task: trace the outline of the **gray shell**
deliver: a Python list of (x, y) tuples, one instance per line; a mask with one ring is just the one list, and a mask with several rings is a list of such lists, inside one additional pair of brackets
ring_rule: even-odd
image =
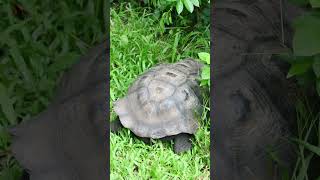
[(14, 156), (22, 167), (28, 170), (31, 180), (76, 180), (99, 179), (105, 179), (107, 175), (105, 170), (107, 166), (106, 147), (106, 139), (105, 135), (107, 127), (106, 119), (107, 115), (106, 109), (108, 104), (106, 100), (108, 96), (106, 87), (107, 75), (107, 63), (109, 60), (109, 51), (107, 40), (93, 48), (74, 65), (62, 78), (53, 101), (47, 108), (37, 116), (23, 122), (14, 128), (10, 129), (12, 136), (11, 150)]
[[(295, 130), (296, 119), (295, 104), (299, 92), (295, 82), (287, 79), (288, 65), (283, 60), (271, 55), (285, 52), (284, 46), (292, 48), (292, 28), (286, 23), (295, 18), (291, 15), (298, 13), (294, 8), (285, 5), (284, 1), (240, 0), (218, 0), (211, 12), (215, 15), (214, 26), (211, 37), (215, 37), (214, 42), (215, 46), (211, 46), (214, 62), (214, 88), (211, 97), (214, 101), (213, 122), (214, 142), (212, 149), (214, 156), (214, 167), (217, 167), (212, 175), (217, 179), (240, 180), (258, 180), (282, 179), (281, 174), (282, 168), (288, 170), (289, 174), (294, 170), (296, 156), (293, 145), (288, 139)], [(270, 153), (276, 155), (277, 163), (272, 160)], [(281, 16), (283, 12), (283, 22)]]
[(127, 96), (118, 100), (114, 104), (114, 109), (124, 127), (128, 128), (135, 134), (140, 137), (148, 137), (156, 139), (181, 133), (187, 133), (191, 134), (195, 133), (198, 127), (197, 119), (195, 115), (201, 111), (199, 87), (197, 80), (199, 76), (201, 67), (202, 67), (201, 63), (191, 59), (185, 59), (185, 60), (172, 64), (162, 64), (150, 69), (139, 77), (129, 88)]

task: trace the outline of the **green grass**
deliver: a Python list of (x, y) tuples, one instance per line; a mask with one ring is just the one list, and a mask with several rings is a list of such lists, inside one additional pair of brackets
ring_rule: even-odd
[(296, 180), (314, 180), (312, 179), (320, 180), (319, 166), (320, 167), (320, 123), (320, 115), (319, 110), (315, 109), (314, 105), (310, 105), (310, 100), (302, 99), (297, 105), (297, 134), (292, 138), (292, 142), (297, 145), (296, 153), (298, 158), (297, 159), (294, 171), (292, 177), (287, 179)]
[(55, 87), (62, 73), (71, 66), (80, 55), (86, 53), (87, 49), (103, 39), (106, 35), (106, 4), (102, 4), (102, 0), (89, 1), (83, 0), (67, 0), (56, 2), (48, 0), (20, 0), (16, 1), (6, 0), (0, 1), (0, 15), (1, 19), (0, 24), (0, 179), (6, 179), (15, 180), (20, 178), (22, 170), (11, 154), (10, 149), (11, 139), (7, 132), (7, 128), (28, 120), (40, 112), (44, 110), (51, 101)]
[[(111, 23), (110, 30), (111, 44), (110, 83), (111, 109), (112, 107), (112, 102), (125, 95), (129, 86), (136, 77), (154, 65), (161, 62), (175, 62), (186, 57), (198, 58), (197, 53), (210, 51), (209, 43), (210, 39), (209, 32), (209, 26), (200, 26), (190, 31), (190, 29), (178, 28), (172, 27), (163, 34), (159, 23), (159, 18), (154, 15), (151, 10), (144, 8), (140, 8), (132, 7), (130, 4), (124, 3), (120, 5), (113, 4), (111, 11)], [(110, 137), (111, 179), (209, 179), (210, 149), (209, 151), (210, 140), (209, 123), (210, 125), (208, 106), (209, 97), (205, 95), (204, 112), (200, 122), (200, 127), (195, 136), (193, 143), (193, 149), (180, 155), (174, 154), (172, 148), (172, 143), (155, 140), (153, 145), (146, 145), (140, 140), (134, 137), (132, 133), (127, 129), (121, 130), (119, 134), (115, 134), (111, 133)], [(111, 120), (117, 118), (113, 110), (111, 112)]]

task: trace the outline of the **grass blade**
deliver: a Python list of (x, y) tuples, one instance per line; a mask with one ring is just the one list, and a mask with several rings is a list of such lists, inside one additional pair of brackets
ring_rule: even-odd
[(292, 140), (302, 145), (307, 149), (312, 152), (318, 155), (319, 157), (320, 155), (320, 147), (315, 146), (307, 142), (300, 140), (301, 139), (292, 138)]
[(179, 44), (180, 36), (180, 32), (177, 32), (175, 36), (174, 44), (172, 48), (172, 53), (171, 62), (174, 62), (176, 57), (178, 44)]
[(301, 168), (298, 175), (297, 180), (303, 180), (305, 176), (307, 179), (307, 171), (311, 160), (314, 154), (312, 153), (310, 154), (306, 157), (304, 161), (306, 161), (302, 164), (304, 164)]

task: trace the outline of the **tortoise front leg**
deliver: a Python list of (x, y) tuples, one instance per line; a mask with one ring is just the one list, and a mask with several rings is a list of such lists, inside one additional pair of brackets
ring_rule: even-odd
[(176, 135), (174, 138), (174, 152), (177, 154), (184, 152), (191, 149), (192, 145), (191, 141), (192, 135), (190, 134), (183, 133)]
[(115, 121), (110, 122), (110, 129), (112, 133), (116, 133), (117, 132), (121, 129), (123, 128), (123, 126), (120, 121), (118, 117)]

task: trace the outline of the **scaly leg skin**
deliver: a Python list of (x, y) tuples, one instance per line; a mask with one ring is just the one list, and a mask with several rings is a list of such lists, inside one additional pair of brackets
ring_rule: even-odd
[(123, 127), (118, 117), (115, 121), (110, 122), (110, 129), (112, 133), (115, 133), (122, 129)]
[(192, 147), (192, 145), (191, 141), (192, 135), (190, 134), (183, 133), (176, 135), (174, 138), (174, 152), (177, 154), (179, 154), (186, 151), (191, 149)]

